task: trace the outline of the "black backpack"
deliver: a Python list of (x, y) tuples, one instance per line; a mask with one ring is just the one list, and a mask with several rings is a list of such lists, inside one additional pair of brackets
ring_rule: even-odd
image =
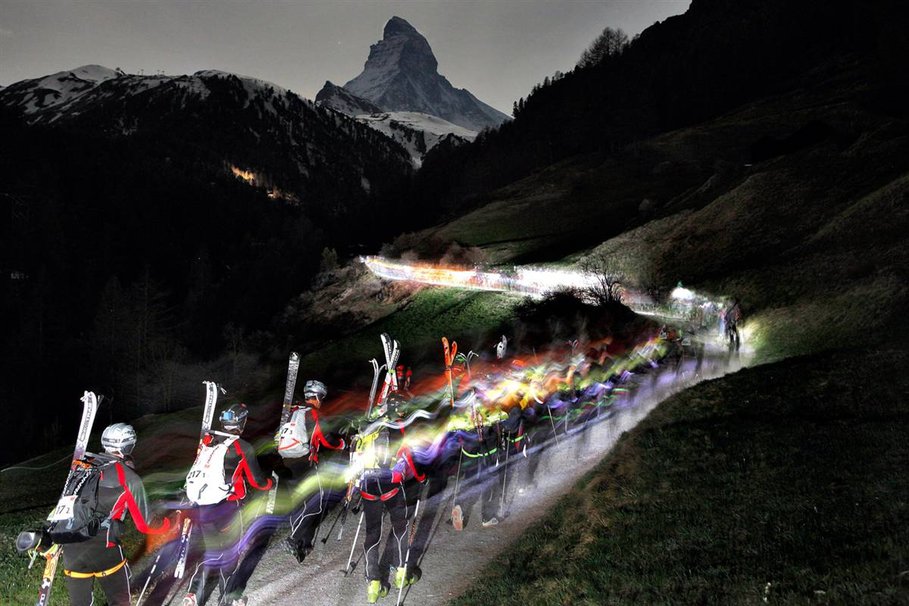
[(74, 462), (61, 498), (57, 506), (48, 517), (47, 532), (53, 542), (60, 544), (83, 542), (97, 535), (103, 522), (108, 518), (110, 512), (100, 512), (98, 499), (102, 470), (107, 467), (113, 468), (111, 464), (116, 461), (106, 457), (88, 455), (82, 459)]

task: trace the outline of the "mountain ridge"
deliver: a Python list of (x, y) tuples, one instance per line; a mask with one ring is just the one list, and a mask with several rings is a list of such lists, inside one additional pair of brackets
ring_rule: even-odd
[(490, 106), (465, 89), (457, 89), (445, 77), (438, 73), (438, 63), (426, 38), (406, 20), (394, 15), (385, 25), (382, 39), (372, 45), (362, 72), (347, 82), (343, 89), (378, 106), (384, 111), (418, 112), (437, 116), (457, 125), (475, 132), (499, 126), (511, 118)]

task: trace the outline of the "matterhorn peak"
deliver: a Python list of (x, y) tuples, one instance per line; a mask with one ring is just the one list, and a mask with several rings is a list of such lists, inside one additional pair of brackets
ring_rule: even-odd
[(383, 39), (389, 38), (395, 35), (414, 35), (423, 38), (419, 33), (411, 24), (401, 17), (393, 16), (386, 24), (383, 33)]
[[(427, 40), (419, 31), (403, 18), (394, 16), (385, 25), (382, 39), (372, 45), (362, 73), (345, 84), (343, 89), (355, 96), (372, 103), (387, 112), (417, 112), (440, 117), (454, 124), (476, 132), (488, 127), (495, 127), (507, 120), (508, 116), (480, 101), (465, 89), (455, 89), (447, 79), (438, 73), (438, 63)], [(337, 91), (325, 91), (320, 97), (337, 96)]]

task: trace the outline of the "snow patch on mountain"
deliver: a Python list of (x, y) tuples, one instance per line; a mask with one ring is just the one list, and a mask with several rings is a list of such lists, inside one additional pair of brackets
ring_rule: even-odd
[(435, 116), (417, 112), (383, 112), (381, 113), (358, 115), (355, 119), (379, 131), (400, 143), (407, 151), (411, 157), (415, 166), (419, 167), (425, 154), (443, 140), (452, 137), (462, 142), (473, 141), (478, 133), (462, 127)]
[(106, 81), (120, 77), (121, 73), (98, 65), (85, 65), (72, 70), (58, 72), (41, 78), (14, 84), (3, 91), (7, 92), (20, 84), (27, 83), (28, 92), (20, 101), (18, 105), (25, 113), (32, 114), (50, 108), (64, 106), (87, 91)]

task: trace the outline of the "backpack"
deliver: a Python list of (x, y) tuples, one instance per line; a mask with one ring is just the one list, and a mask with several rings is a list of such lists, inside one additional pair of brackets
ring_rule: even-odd
[(232, 492), (232, 485), (225, 481), (225, 459), (228, 449), (239, 437), (231, 436), (214, 446), (203, 444), (186, 478), (186, 494), (189, 500), (197, 505), (210, 505), (219, 503), (226, 499)]
[(309, 439), (306, 427), (305, 418), (306, 408), (298, 408), (293, 412), (289, 421), (282, 425), (279, 434), (277, 449), (282, 458), (296, 458), (308, 455), (310, 451)]
[(61, 544), (83, 542), (97, 535), (103, 522), (109, 518), (110, 512), (99, 512), (98, 496), (103, 469), (117, 462), (113, 460), (89, 455), (74, 462), (61, 497), (57, 505), (47, 518), (48, 523), (47, 532), (53, 543)]
[(381, 426), (378, 430), (361, 438), (357, 445), (357, 456), (359, 463), (366, 475), (375, 470), (385, 470), (389, 469), (392, 462), (390, 455), (390, 433), (387, 427)]

